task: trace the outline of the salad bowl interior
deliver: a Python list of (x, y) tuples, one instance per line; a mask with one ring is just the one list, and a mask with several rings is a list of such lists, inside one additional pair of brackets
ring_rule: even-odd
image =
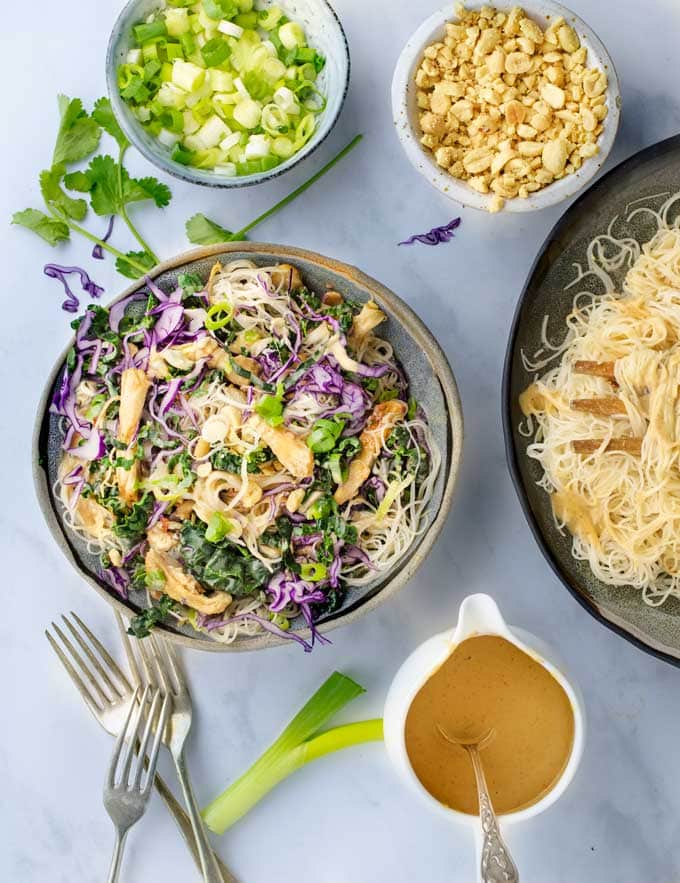
[[(321, 291), (331, 287), (358, 304), (374, 299), (389, 318), (381, 327), (381, 335), (391, 343), (409, 381), (410, 392), (423, 408), (443, 459), (421, 533), (403, 557), (388, 571), (381, 572), (368, 584), (349, 590), (340, 609), (320, 619), (316, 625), (323, 632), (352, 621), (397, 591), (410, 580), (428, 553), (442, 527), (451, 504), (462, 448), (462, 414), (456, 383), (445, 356), (432, 335), (412, 310), (396, 295), (357, 269), (310, 252), (290, 247), (240, 242), (192, 250), (156, 267), (149, 275), (154, 282), (166, 291), (174, 290), (180, 273), (196, 273), (206, 280), (215, 261), (252, 260), (257, 266), (270, 266), (284, 261), (296, 266), (310, 289)], [(66, 356), (73, 342), (60, 357), (47, 382), (38, 411), (33, 450), (34, 476), (39, 502), (53, 536), (68, 559), (90, 585), (111, 604), (128, 616), (135, 615), (148, 606), (145, 591), (132, 590), (127, 600), (122, 599), (101, 576), (98, 556), (89, 553), (84, 542), (67, 527), (63, 518), (63, 505), (53, 492), (62, 453), (63, 432), (60, 417), (50, 412), (50, 404), (65, 367)], [(164, 624), (159, 627), (165, 635), (187, 645), (213, 651), (258, 649), (287, 642), (285, 638), (268, 633), (255, 636), (241, 636), (232, 644), (220, 643), (188, 626)], [(301, 616), (291, 624), (292, 631), (306, 640), (312, 636)], [(136, 283), (115, 300), (121, 299), (143, 288), (144, 284)]]

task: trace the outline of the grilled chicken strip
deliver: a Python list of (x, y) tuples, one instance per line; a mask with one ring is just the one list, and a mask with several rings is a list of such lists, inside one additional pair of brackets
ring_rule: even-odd
[(273, 427), (257, 415), (253, 413), (246, 423), (254, 429), (271, 449), (276, 457), (290, 473), (299, 479), (312, 476), (314, 469), (314, 455), (303, 439), (284, 427)]
[(144, 406), (146, 395), (151, 383), (143, 370), (136, 368), (130, 368), (123, 371), (121, 377), (121, 395), (119, 413), (118, 440), (129, 445), (135, 437)]
[(213, 615), (222, 613), (231, 604), (232, 598), (230, 594), (225, 592), (219, 592), (210, 597), (205, 595), (202, 587), (194, 577), (184, 571), (179, 563), (167, 553), (159, 552), (150, 548), (145, 555), (145, 564), (147, 571), (161, 571), (165, 578), (163, 593), (205, 615)]
[(124, 458), (135, 460), (129, 469), (118, 467), (116, 471), (116, 477), (121, 499), (127, 503), (135, 502), (138, 498), (137, 485), (139, 474), (139, 462), (135, 459), (136, 444), (132, 443), (136, 435), (146, 399), (146, 395), (151, 384), (145, 372), (136, 368), (130, 368), (123, 371), (121, 377), (121, 394), (119, 414), (118, 432), (117, 439), (129, 446), (124, 454)]
[(221, 614), (231, 603), (233, 597), (227, 592), (217, 592), (211, 596), (206, 596), (203, 587), (196, 579), (185, 571), (177, 560), (171, 556), (170, 552), (177, 544), (176, 536), (164, 529), (161, 522), (148, 532), (147, 537), (150, 547), (145, 557), (145, 564), (147, 571), (160, 570), (165, 578), (163, 592), (175, 600), (188, 606), (205, 615)]
[(340, 505), (352, 499), (357, 493), (362, 485), (369, 477), (373, 466), (380, 453), (382, 447), (394, 427), (405, 415), (407, 411), (406, 404), (398, 400), (391, 400), (376, 405), (373, 410), (360, 437), (361, 450), (351, 462), (349, 466), (347, 479), (337, 488), (334, 494), (335, 501)]
[(387, 318), (374, 301), (369, 301), (364, 305), (359, 313), (354, 317), (349, 336), (349, 342), (354, 348), (358, 347), (366, 336), (378, 325)]

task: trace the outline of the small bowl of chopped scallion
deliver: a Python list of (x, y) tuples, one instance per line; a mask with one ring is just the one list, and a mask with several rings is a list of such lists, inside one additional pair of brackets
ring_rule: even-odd
[(252, 185), (281, 174), (307, 156), (325, 139), (338, 118), (349, 82), (349, 54), (346, 39), (337, 16), (325, 0), (285, 0), (256, 7), (253, 0), (132, 0), (123, 10), (112, 32), (107, 59), (108, 88), (115, 115), (131, 142), (155, 165), (190, 182), (225, 187)]

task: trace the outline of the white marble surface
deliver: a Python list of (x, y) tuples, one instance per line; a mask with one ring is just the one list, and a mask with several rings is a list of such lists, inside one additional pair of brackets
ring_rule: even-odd
[[(455, 620), (459, 601), (471, 591), (489, 591), (510, 619), (550, 641), (578, 676), (590, 717), (583, 765), (567, 795), (543, 816), (509, 834), (524, 880), (545, 883), (669, 883), (680, 878), (680, 671), (646, 655), (601, 627), (580, 608), (553, 576), (531, 538), (507, 475), (502, 444), (499, 391), (503, 351), (512, 312), (531, 260), (561, 208), (533, 215), (489, 217), (467, 210), (455, 241), (437, 248), (396, 248), (398, 239), (456, 216), (459, 210), (427, 186), (406, 161), (391, 130), (388, 86), (399, 47), (435, 2), (336, 0), (352, 50), (353, 80), (348, 102), (332, 138), (311, 161), (278, 181), (230, 196), (173, 182), (174, 202), (164, 213), (141, 211), (143, 227), (161, 254), (169, 256), (185, 248), (183, 221), (199, 209), (231, 226), (250, 219), (310, 173), (359, 130), (366, 134), (363, 146), (293, 208), (260, 228), (261, 238), (304, 246), (356, 264), (401, 294), (436, 332), (457, 373), (467, 420), (464, 465), (452, 515), (431, 557), (401, 596), (347, 630), (333, 632), (333, 644), (306, 657), (296, 646), (248, 655), (192, 655), (186, 660), (198, 706), (190, 760), (200, 798), (205, 802), (248, 763), (334, 667), (356, 677), (368, 689), (343, 718), (379, 716), (388, 684), (401, 661), (422, 640)], [(36, 174), (49, 161), (56, 114), (56, 91), (92, 100), (104, 91), (103, 61), (107, 35), (120, 3), (115, 0), (5, 3), (0, 45), (4, 65), (1, 212), (4, 318), (0, 326), (0, 349), (5, 407), (1, 457), (5, 505), (0, 516), (4, 584), (0, 644), (3, 725), (0, 740), (0, 879), (25, 883), (102, 880), (113, 835), (101, 802), (102, 777), (111, 745), (85, 712), (46, 644), (41, 631), (59, 612), (74, 609), (113, 640), (110, 611), (69, 567), (44, 527), (30, 480), (29, 440), (42, 381), (69, 335), (56, 284), (40, 275), (47, 258), (89, 263), (112, 296), (121, 286), (109, 263), (93, 264), (82, 241), (56, 252), (6, 223), (10, 212), (38, 202)], [(395, 777), (379, 744), (317, 762), (285, 784), (216, 845), (244, 883), (292, 883), (302, 877), (321, 883), (463, 883), (473, 878), (472, 844), (414, 800)], [(572, 0), (574, 7), (604, 39), (617, 65), (623, 89), (623, 126), (609, 165), (680, 128), (678, 0)], [(130, 840), (124, 871), (125, 881), (192, 881), (196, 870), (157, 798)], [(153, 171), (135, 156), (132, 164), (145, 174)]]

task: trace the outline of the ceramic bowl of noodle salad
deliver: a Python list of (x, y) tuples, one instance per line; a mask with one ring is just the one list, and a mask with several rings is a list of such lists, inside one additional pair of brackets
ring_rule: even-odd
[(132, 633), (143, 638), (154, 626), (174, 638), (208, 650), (250, 649), (293, 640), (309, 651), (327, 630), (370, 609), (409, 580), (436, 538), (450, 505), (462, 445), (462, 420), (456, 384), (446, 359), (426, 327), (398, 297), (353, 268), (301, 250), (279, 246), (237, 243), (192, 252), (160, 267), (106, 308), (91, 304), (73, 324), (75, 337), (50, 378), (34, 439), (38, 494), (52, 532), (70, 559), (105, 598), (126, 611)]

